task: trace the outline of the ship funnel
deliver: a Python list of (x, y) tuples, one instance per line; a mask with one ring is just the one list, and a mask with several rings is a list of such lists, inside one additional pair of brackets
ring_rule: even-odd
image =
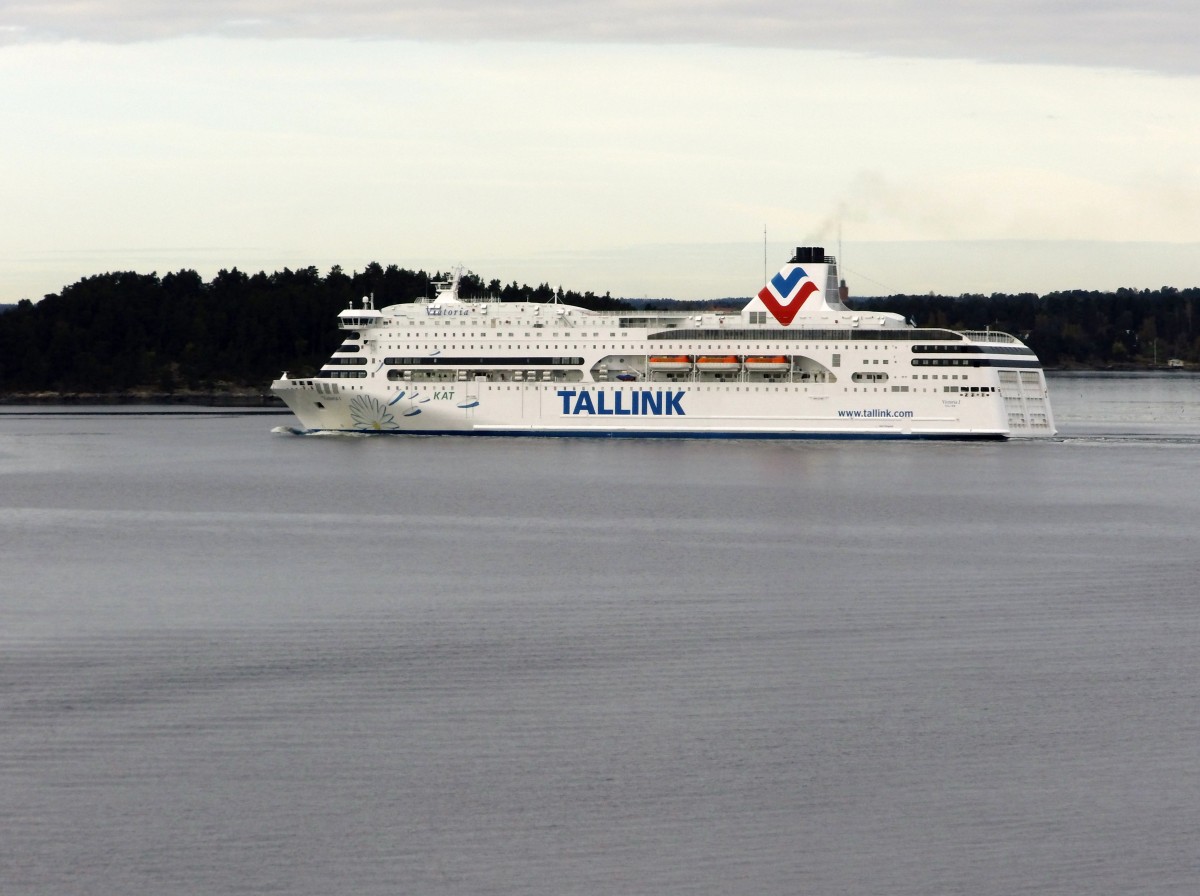
[(794, 255), (782, 269), (772, 277), (758, 294), (742, 311), (750, 322), (765, 322), (768, 316), (784, 327), (790, 326), (795, 319), (828, 317), (849, 310), (841, 301), (837, 271), (836, 257), (826, 254), (824, 247), (801, 246), (796, 248)]

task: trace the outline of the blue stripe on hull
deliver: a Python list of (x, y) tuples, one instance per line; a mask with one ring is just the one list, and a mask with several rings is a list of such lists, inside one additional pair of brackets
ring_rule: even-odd
[(711, 439), (734, 440), (832, 440), (941, 441), (1005, 441), (1009, 436), (994, 433), (916, 434), (882, 433), (756, 433), (736, 432), (580, 431), (510, 430), (424, 430), (420, 431), (343, 429), (339, 430), (300, 430), (300, 434), (333, 433), (380, 436), (459, 436), (624, 439), (685, 439), (696, 440)]

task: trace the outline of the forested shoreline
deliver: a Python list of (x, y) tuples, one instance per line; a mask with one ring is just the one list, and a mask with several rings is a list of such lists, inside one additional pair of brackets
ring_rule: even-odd
[[(337, 266), (323, 276), (315, 267), (251, 275), (224, 269), (209, 281), (190, 269), (164, 275), (118, 272), (89, 276), (35, 303), (24, 300), (0, 314), (0, 397), (116, 395), (212, 399), (242, 396), (251, 404), (284, 369), (300, 374), (315, 372), (341, 340), (335, 325), (338, 312), (372, 294), (377, 308), (432, 295), (434, 281), (446, 275), (373, 264), (350, 275)], [(1047, 368), (1150, 368), (1178, 358), (1190, 367), (1200, 361), (1200, 287), (1133, 290), (946, 296), (933, 295), (850, 298), (852, 308), (898, 312), (922, 327), (1006, 331), (1029, 343)], [(648, 307), (740, 309), (746, 298), (698, 302), (620, 299), (541, 285), (504, 284), (467, 272), (459, 285), (464, 298), (492, 295), (503, 301), (560, 301), (598, 310)]]

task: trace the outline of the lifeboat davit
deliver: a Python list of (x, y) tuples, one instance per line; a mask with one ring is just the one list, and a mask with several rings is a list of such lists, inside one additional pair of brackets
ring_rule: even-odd
[(745, 363), (747, 370), (758, 372), (778, 372), (787, 371), (790, 365), (786, 356), (759, 356), (757, 357), (747, 357)]
[(692, 369), (692, 361), (691, 357), (684, 355), (677, 356), (651, 356), (649, 359), (649, 366), (651, 370), (666, 371), (687, 371)]
[(735, 356), (730, 355), (726, 356), (703, 356), (698, 358), (696, 364), (698, 369), (705, 371), (736, 371), (740, 369), (740, 360)]

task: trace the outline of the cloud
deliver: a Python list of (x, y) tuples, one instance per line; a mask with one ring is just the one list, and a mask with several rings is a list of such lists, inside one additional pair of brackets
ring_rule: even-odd
[(1200, 74), (1200, 20), (1192, 0), (1074, 0), (974, 0), (970, 4), (943, 0), (810, 0), (800, 5), (791, 0), (553, 0), (496, 4), (493, 0), (188, 0), (168, 4), (152, 0), (20, 0), (0, 7), (0, 43), (66, 40), (119, 43), (202, 35), (277, 38), (394, 39), (428, 41), (600, 42), (665, 45), (686, 44), (833, 50), (875, 55), (1127, 68), (1178, 74)]
[[(1113, 265), (1100, 246), (1111, 240), (1190, 244), (1161, 263), (1162, 283), (1195, 284), (1200, 194), (1200, 111), (1194, 101), (1196, 78), (1089, 66), (1006, 64), (899, 56), (904, 52), (946, 53), (1037, 46), (1036, 34), (1085, 33), (1083, 17), (1068, 29), (1049, 8), (1014, 0), (1011, 23), (975, 7), (928, 33), (934, 14), (859, 3), (854, 20), (831, 5), (808, 7), (814, 25), (770, 4), (690, 3), (688, 17), (660, 0), (634, 5), (500, 5), (492, 12), (468, 0), (446, 7), (209, 2), (168, 4), (78, 0), (69, 9), (53, 1), (20, 7), (0, 3), (0, 118), (15, 123), (5, 145), (5, 165), (21, 175), (0, 180), (0, 205), (15, 211), (0, 223), (0, 300), (39, 295), (96, 270), (200, 268), (207, 277), (221, 267), (359, 266), (371, 260), (434, 268), (462, 260), (498, 276), (632, 294), (733, 295), (762, 282), (762, 230), (781, 244), (845, 245), (865, 280), (896, 290), (982, 290), (990, 284), (958, 274), (934, 283), (922, 264), (870, 262), (865, 243), (998, 240), (1087, 241), (1096, 275)], [(1035, 291), (1062, 284), (1051, 255), (1019, 267)], [(1133, 15), (1120, 31), (1135, 46), (1149, 40), (1158, 25)], [(1054, 52), (1106, 49), (1078, 37)], [(837, 34), (862, 52), (830, 52)], [(978, 270), (1008, 277), (988, 254)], [(738, 246), (721, 258), (715, 244)]]

